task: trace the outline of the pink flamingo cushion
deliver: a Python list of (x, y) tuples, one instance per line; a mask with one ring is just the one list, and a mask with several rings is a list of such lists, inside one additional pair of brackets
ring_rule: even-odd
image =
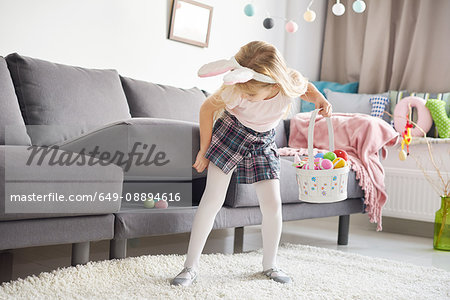
[[(421, 98), (413, 96), (408, 97), (404, 98), (396, 105), (394, 112), (394, 126), (396, 130), (401, 133), (405, 130), (407, 113), (409, 113), (409, 105), (416, 108), (418, 113), (418, 119), (416, 123), (421, 127), (423, 131), (428, 132), (432, 125), (433, 121), (430, 112), (425, 105), (426, 101)], [(421, 132), (419, 128), (414, 127), (411, 131), (411, 136), (423, 136), (422, 130)]]

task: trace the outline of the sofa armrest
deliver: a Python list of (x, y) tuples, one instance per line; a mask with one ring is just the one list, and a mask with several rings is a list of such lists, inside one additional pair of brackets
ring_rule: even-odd
[(199, 124), (194, 122), (159, 118), (132, 118), (105, 126), (59, 145), (60, 149), (76, 152), (85, 152), (116, 164), (123, 168), (126, 180), (151, 181), (184, 181), (206, 176), (206, 170), (200, 174), (192, 167), (200, 146), (200, 139)]

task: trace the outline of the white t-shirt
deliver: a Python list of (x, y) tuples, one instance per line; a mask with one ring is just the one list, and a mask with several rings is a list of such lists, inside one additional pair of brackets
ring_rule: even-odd
[[(240, 97), (237, 97), (226, 104), (226, 110), (232, 114), (245, 126), (259, 132), (264, 132), (276, 127), (288, 108), (289, 102), (291, 104), (292, 98), (283, 95), (280, 91), (275, 97), (266, 100), (256, 101), (249, 101)], [(227, 101), (226, 97), (231, 93), (224, 91), (221, 96)]]

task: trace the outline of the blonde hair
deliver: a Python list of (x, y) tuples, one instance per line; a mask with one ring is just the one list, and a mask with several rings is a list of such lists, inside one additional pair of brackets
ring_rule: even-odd
[[(259, 73), (272, 77), (280, 88), (280, 92), (284, 95), (293, 98), (303, 95), (307, 91), (308, 80), (295, 70), (288, 68), (284, 59), (275, 46), (263, 41), (253, 41), (243, 46), (234, 57), (240, 65), (254, 70)], [(244, 83), (237, 83), (233, 85), (222, 85), (218, 91), (219, 95), (224, 91), (228, 89), (231, 96), (224, 99), (221, 97), (215, 97), (214, 101), (218, 107), (214, 115), (214, 121), (222, 115), (226, 104), (239, 96), (239, 92), (245, 92), (252, 93), (257, 90), (263, 88), (268, 88), (275, 84), (262, 82), (252, 79)], [(284, 120), (292, 109), (290, 103), (288, 109), (283, 118)]]

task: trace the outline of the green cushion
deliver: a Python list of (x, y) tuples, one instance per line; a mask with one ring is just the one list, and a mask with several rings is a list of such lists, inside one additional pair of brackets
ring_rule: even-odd
[(436, 99), (429, 99), (426, 103), (426, 107), (430, 110), (433, 120), (436, 125), (438, 133), (440, 138), (450, 138), (450, 119), (447, 114), (445, 109), (446, 103), (445, 101)]

